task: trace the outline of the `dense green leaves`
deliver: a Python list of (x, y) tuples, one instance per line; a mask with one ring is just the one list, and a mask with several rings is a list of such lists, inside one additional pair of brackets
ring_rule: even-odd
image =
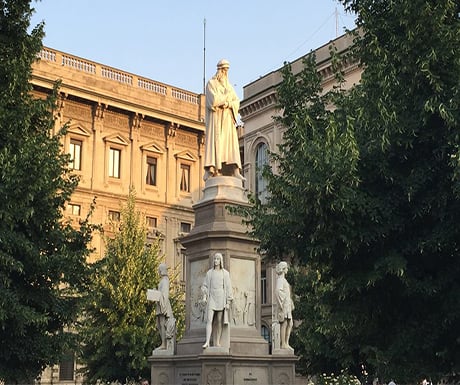
[(395, 378), (400, 384), (429, 376), (434, 379), (460, 370), (460, 227), (456, 224), (460, 213), (459, 175), (460, 83), (460, 3), (447, 0), (406, 0), (388, 1), (357, 0), (342, 2), (358, 14), (358, 24), (362, 32), (356, 39), (352, 52), (363, 68), (361, 83), (349, 92), (341, 92), (340, 87), (323, 95), (311, 54), (305, 63), (305, 70), (294, 76), (287, 65), (283, 72), (284, 79), (278, 90), (282, 116), (279, 122), (286, 127), (284, 142), (272, 157), (272, 169), (265, 170), (270, 198), (265, 205), (254, 199), (254, 206), (246, 211), (246, 217), (268, 258), (277, 259), (291, 257), (295, 267), (290, 278), (297, 296), (297, 317), (303, 321), (296, 332), (294, 344), (301, 357), (299, 368), (309, 374), (347, 370), (362, 378), (365, 372), (384, 380)]
[(63, 211), (78, 181), (68, 170), (68, 156), (63, 154), (59, 136), (50, 137), (50, 129), (54, 126), (53, 111), (57, 90), (46, 100), (36, 100), (31, 95), (31, 66), (41, 48), (42, 24), (28, 34), (29, 21), (31, 14), (30, 1), (0, 1), (0, 215), (0, 347), (0, 378), (9, 382), (30, 381), (38, 376), (46, 365), (58, 362), (65, 350), (69, 348), (73, 335), (68, 331), (79, 313), (79, 291), (87, 276), (86, 261), (92, 229), (85, 220), (79, 229), (75, 229), (62, 218)]
[[(146, 228), (141, 215), (135, 208), (135, 192), (131, 190), (126, 207), (122, 210), (120, 223), (114, 223), (115, 236), (107, 239), (105, 257), (94, 265), (85, 313), (79, 330), (83, 343), (81, 354), (82, 361), (85, 366), (86, 382), (92, 384), (99, 380), (125, 383), (130, 380), (138, 380), (142, 377), (149, 378), (150, 368), (147, 358), (161, 342), (157, 329), (154, 304), (146, 299), (147, 289), (157, 287), (160, 279), (158, 269), (161, 260), (159, 238), (151, 245), (146, 244)], [(182, 295), (173, 284), (170, 298), (179, 331), (183, 330), (184, 325), (183, 300)]]

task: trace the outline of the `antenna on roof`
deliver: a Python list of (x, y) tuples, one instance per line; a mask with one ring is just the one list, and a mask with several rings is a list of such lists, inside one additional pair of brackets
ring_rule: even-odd
[(203, 22), (203, 94), (205, 94), (205, 85), (206, 67), (206, 20), (204, 17)]
[(338, 29), (338, 11), (336, 6), (335, 9), (335, 18), (336, 34), (336, 38), (337, 38), (339, 34)]

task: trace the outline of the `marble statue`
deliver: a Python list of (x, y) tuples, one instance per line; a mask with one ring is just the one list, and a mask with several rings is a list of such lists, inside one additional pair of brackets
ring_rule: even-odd
[(206, 305), (206, 340), (202, 348), (209, 348), (211, 341), (211, 335), (213, 342), (213, 346), (220, 347), (223, 328), (229, 324), (229, 317), (228, 313), (233, 297), (233, 291), (229, 272), (223, 268), (223, 257), (221, 253), (215, 253), (213, 260), (213, 268), (209, 269), (202, 285), (203, 301)]
[(203, 179), (206, 181), (208, 178), (219, 175), (233, 176), (245, 181), (240, 172), (241, 168), (241, 162), (236, 124), (240, 102), (236, 93), (228, 78), (229, 62), (223, 59), (218, 62), (216, 74), (208, 81), (206, 88), (206, 128), (204, 168), (205, 172)]
[(157, 326), (161, 339), (161, 345), (154, 350), (154, 353), (160, 351), (167, 351), (173, 354), (174, 348), (174, 344), (176, 329), (176, 324), (169, 298), (169, 290), (170, 288), (167, 264), (161, 263), (159, 267), (160, 280), (158, 290), (148, 290), (148, 299), (156, 302), (156, 314)]
[(275, 309), (274, 313), (277, 321), (280, 326), (280, 349), (292, 349), (289, 345), (289, 340), (293, 324), (292, 311), (294, 306), (291, 295), (291, 289), (289, 284), (285, 277), (288, 270), (288, 266), (287, 262), (282, 261), (276, 265), (276, 272), (277, 276), (275, 290), (275, 299), (274, 303)]

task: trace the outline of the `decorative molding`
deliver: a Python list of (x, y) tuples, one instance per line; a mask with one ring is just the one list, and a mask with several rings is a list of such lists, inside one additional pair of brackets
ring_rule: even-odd
[(79, 124), (77, 123), (73, 123), (68, 129), (67, 132), (73, 134), (81, 136), (89, 137), (92, 134), (89, 132)]
[(96, 104), (95, 104), (93, 108), (93, 112), (95, 120), (101, 120), (104, 118), (104, 114), (107, 108), (107, 106), (106, 104), (98, 103)]
[(185, 160), (189, 162), (194, 162), (198, 159), (193, 155), (193, 153), (187, 150), (174, 154), (175, 158), (178, 159)]
[(131, 129), (133, 130), (137, 129), (138, 130), (140, 129), (145, 115), (137, 113), (133, 113), (131, 117)]
[(224, 381), (222, 372), (216, 368), (214, 368), (210, 370), (207, 375), (207, 380), (206, 384), (209, 385), (220, 385), (224, 384)]
[(129, 144), (129, 140), (125, 137), (123, 135), (117, 134), (112, 134), (114, 135), (110, 135), (103, 138), (104, 142), (108, 142), (119, 145), (126, 146)]
[(62, 96), (60, 100), (61, 106), (60, 115), (63, 116), (69, 117), (83, 121), (90, 122), (92, 121), (92, 113), (90, 105), (78, 103), (74, 101), (68, 99), (68, 95)]
[(165, 150), (162, 146), (158, 144), (154, 141), (150, 142), (141, 146), (140, 147), (141, 150), (144, 151), (153, 153), (161, 155), (162, 154), (166, 151)]
[(176, 141), (175, 139), (176, 144), (181, 144), (181, 145), (194, 147), (197, 143), (196, 135), (180, 130), (182, 131), (178, 131), (176, 137)]
[(128, 128), (130, 123), (129, 120), (129, 115), (106, 110), (105, 117), (104, 119), (105, 125), (119, 128), (126, 129)]
[(271, 93), (255, 101), (240, 109), (240, 114), (243, 120), (250, 115), (265, 109), (269, 107), (275, 106), (277, 102), (277, 97), (274, 89)]
[(166, 126), (167, 132), (167, 136), (171, 137), (175, 137), (180, 126), (180, 124), (172, 122), (169, 122)]

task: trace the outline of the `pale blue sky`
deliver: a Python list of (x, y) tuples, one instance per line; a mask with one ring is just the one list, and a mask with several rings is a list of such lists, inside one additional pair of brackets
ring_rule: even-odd
[(215, 73), (216, 63), (224, 57), (231, 63), (229, 78), (241, 98), (244, 86), (264, 75), (281, 67), (285, 61), (292, 61), (313, 49), (320, 47), (344, 32), (344, 28), (354, 28), (355, 16), (346, 13), (340, 3), (334, 0), (236, 0), (225, 2), (202, 0), (43, 0), (31, 3), (36, 11), (32, 19), (32, 25), (44, 20), (46, 36), (43, 41), (45, 46), (197, 93), (203, 91), (203, 73), (206, 81)]

